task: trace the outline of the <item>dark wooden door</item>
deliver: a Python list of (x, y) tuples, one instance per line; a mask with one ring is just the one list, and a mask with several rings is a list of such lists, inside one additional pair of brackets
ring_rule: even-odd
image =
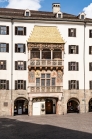
[(52, 114), (53, 112), (53, 101), (51, 100), (47, 100), (46, 103), (46, 114)]

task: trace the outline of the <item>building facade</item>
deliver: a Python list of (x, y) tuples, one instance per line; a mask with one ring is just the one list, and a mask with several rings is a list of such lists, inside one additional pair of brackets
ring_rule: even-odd
[(92, 111), (92, 80), (91, 76), (92, 72), (92, 35), (92, 19), (85, 18), (85, 13), (81, 13), (77, 16), (61, 12), (60, 5), (59, 3), (52, 3), (52, 12), (37, 11), (25, 10), (14, 9), (0, 8), (0, 115), (12, 115), (23, 114), (34, 115), (57, 114), (65, 114), (71, 112), (78, 112), (83, 113), (87, 112)]

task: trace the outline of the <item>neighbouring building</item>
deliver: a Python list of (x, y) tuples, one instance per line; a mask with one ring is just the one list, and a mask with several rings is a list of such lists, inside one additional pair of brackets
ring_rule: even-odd
[(36, 11), (30, 10), (28, 9), (24, 10), (16, 9), (0, 8), (0, 115), (7, 115), (28, 114), (29, 116), (34, 115), (57, 114), (62, 115), (71, 112), (78, 112), (83, 113), (92, 111), (92, 19), (87, 19), (85, 13), (81, 12), (78, 16), (65, 13), (63, 13), (59, 3), (52, 3), (52, 12)]

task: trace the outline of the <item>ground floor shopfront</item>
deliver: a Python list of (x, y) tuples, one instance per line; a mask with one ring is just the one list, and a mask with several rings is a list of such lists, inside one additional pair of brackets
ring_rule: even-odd
[[(92, 112), (92, 97), (87, 91), (86, 99), (83, 98), (82, 91), (81, 92), (81, 93), (76, 92), (71, 92), (67, 91), (63, 93), (42, 93), (44, 94), (40, 93), (41, 94), (37, 93), (33, 94), (32, 93), (28, 94), (25, 90), (24, 92), (19, 90), (18, 91), (14, 92), (16, 91), (13, 92), (12, 102), (10, 98), (10, 93), (9, 91), (5, 92), (0, 92), (0, 116), (9, 115), (13, 115), (11, 116), (18, 115), (28, 115), (30, 116), (35, 115), (39, 115), (54, 114), (61, 115), (69, 113), (83, 113)], [(5, 95), (6, 94), (8, 95)]]

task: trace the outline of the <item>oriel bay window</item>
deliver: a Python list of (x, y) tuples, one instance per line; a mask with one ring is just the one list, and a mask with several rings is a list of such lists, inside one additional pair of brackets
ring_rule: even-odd
[(0, 90), (9, 90), (9, 80), (0, 80)]
[(53, 52), (53, 59), (58, 58), (58, 59), (62, 59), (62, 51), (58, 49), (54, 49)]
[(39, 49), (35, 49), (35, 48), (31, 50), (31, 59), (36, 58), (40, 59), (40, 50)]
[(54, 86), (56, 85), (55, 80), (56, 82), (56, 78), (51, 78), (51, 74), (47, 73), (46, 74), (42, 73), (41, 76), (41, 78), (36, 78), (36, 86), (40, 86), (44, 87), (47, 86), (45, 87)]

